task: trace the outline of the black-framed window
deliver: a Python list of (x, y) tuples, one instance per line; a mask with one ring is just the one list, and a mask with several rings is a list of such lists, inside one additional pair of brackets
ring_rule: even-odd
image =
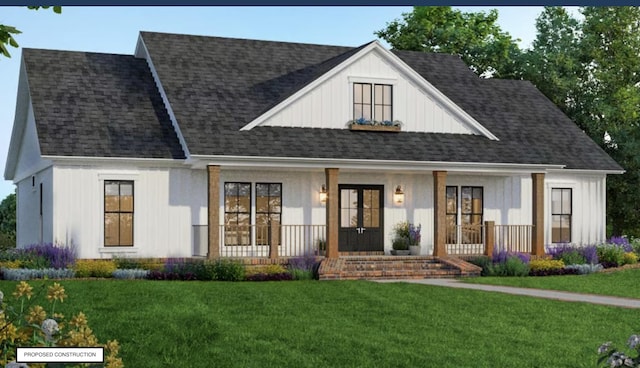
[(389, 121), (393, 121), (393, 89), (392, 85), (384, 84), (358, 83), (353, 83), (353, 120), (363, 119), (369, 121), (374, 120), (380, 122)]
[(104, 246), (133, 246), (134, 212), (134, 181), (110, 180), (104, 182)]
[(457, 244), (457, 233), (456, 228), (458, 221), (457, 222), (458, 212), (458, 186), (446, 186), (446, 208), (447, 244)]
[(224, 184), (224, 206), (225, 210), (224, 221), (225, 227), (224, 231), (225, 235), (225, 246), (242, 245), (251, 245), (251, 183), (233, 182), (228, 182)]
[(258, 230), (256, 236), (256, 245), (266, 245), (269, 243), (268, 234), (268, 226), (270, 222), (275, 222), (279, 225), (281, 223), (282, 203), (282, 183), (256, 183), (256, 223)]
[(463, 227), (461, 243), (465, 244), (478, 244), (483, 242), (481, 225), (483, 224), (483, 187), (469, 186), (462, 186), (460, 200), (461, 223)]
[(571, 243), (572, 208), (572, 188), (551, 188), (551, 195), (552, 237), (552, 243)]

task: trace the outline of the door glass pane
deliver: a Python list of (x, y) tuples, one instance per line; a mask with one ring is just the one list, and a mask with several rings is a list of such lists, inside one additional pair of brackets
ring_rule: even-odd
[(447, 224), (446, 232), (447, 244), (457, 244), (456, 223), (457, 220), (455, 215), (447, 215), (446, 218), (446, 226)]
[(345, 208), (341, 209), (341, 227), (346, 228), (351, 227), (350, 222), (350, 210), (348, 209), (343, 209)]
[(472, 196), (472, 192), (471, 187), (462, 187), (461, 190), (461, 213), (465, 214), (471, 213), (472, 206), (471, 202)]

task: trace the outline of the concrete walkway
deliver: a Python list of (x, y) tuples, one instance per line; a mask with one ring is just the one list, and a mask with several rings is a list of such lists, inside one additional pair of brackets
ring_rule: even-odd
[(470, 289), (519, 295), (575, 302), (581, 302), (628, 308), (640, 308), (640, 299), (636, 299), (607, 296), (560, 291), (502, 286), (465, 283), (455, 279), (408, 279), (406, 280), (375, 280), (378, 282), (401, 282), (422, 284), (456, 288)]

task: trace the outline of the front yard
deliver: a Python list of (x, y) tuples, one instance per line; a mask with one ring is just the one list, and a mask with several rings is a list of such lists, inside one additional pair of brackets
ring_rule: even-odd
[[(637, 311), (617, 308), (539, 299), (485, 292), (406, 284), (381, 284), (363, 281), (339, 282), (297, 281), (289, 282), (226, 282), (119, 280), (61, 280), (68, 296), (56, 309), (68, 316), (83, 310), (100, 342), (116, 338), (121, 344), (121, 356), (126, 367), (159, 367), (178, 366), (201, 367), (595, 367), (599, 344), (612, 340), (622, 346), (630, 334), (639, 332)], [(0, 288), (9, 302), (16, 282), (0, 280)], [(30, 281), (36, 290), (40, 284), (51, 285), (53, 281)], [(582, 280), (597, 280), (591, 276)]]

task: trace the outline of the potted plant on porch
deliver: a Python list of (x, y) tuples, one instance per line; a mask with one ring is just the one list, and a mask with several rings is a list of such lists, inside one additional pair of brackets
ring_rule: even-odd
[(420, 223), (417, 226), (407, 221), (402, 221), (395, 225), (393, 229), (394, 231), (394, 237), (392, 243), (392, 254), (398, 255), (398, 251), (406, 251), (401, 253), (405, 253), (413, 255), (420, 255), (421, 227)]

